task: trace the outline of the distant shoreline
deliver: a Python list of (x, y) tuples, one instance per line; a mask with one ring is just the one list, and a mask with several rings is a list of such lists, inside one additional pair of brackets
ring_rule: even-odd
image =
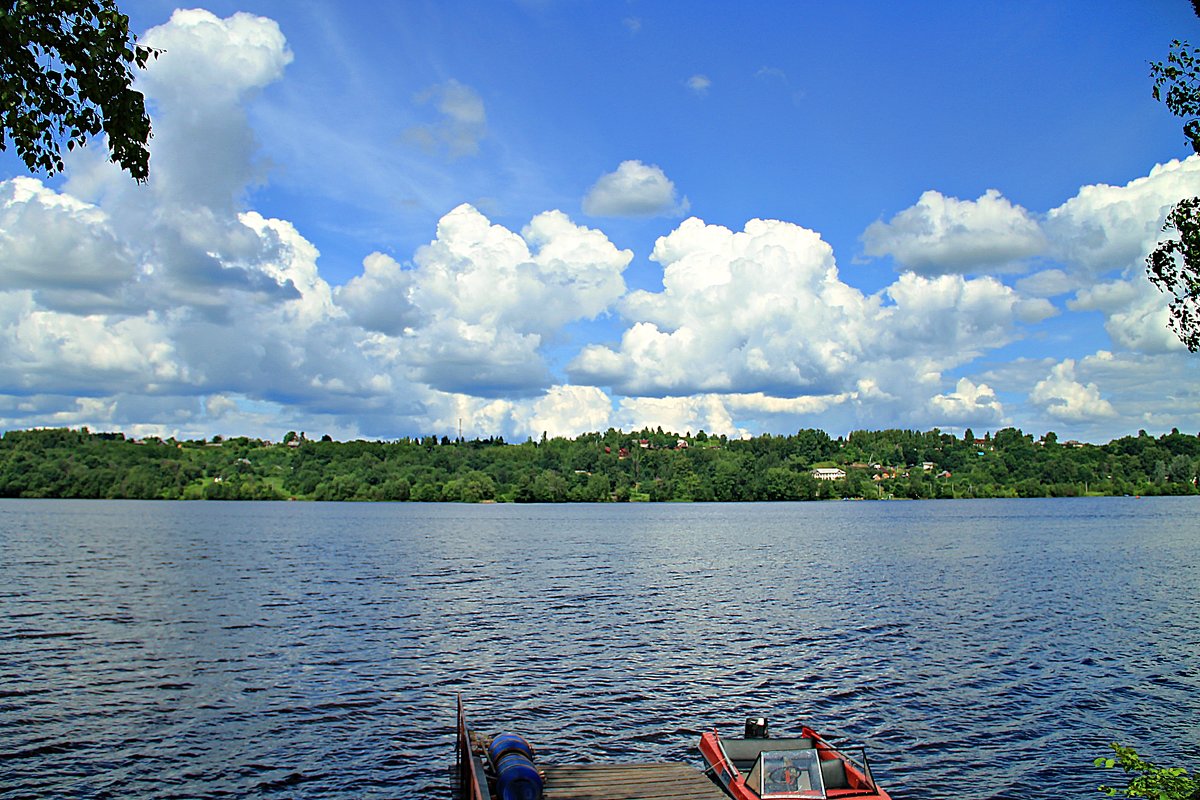
[(0, 439), (0, 497), (73, 499), (262, 500), (497, 503), (722, 502), (1196, 495), (1200, 460), (1200, 438), (1175, 431), (1156, 438), (1142, 432), (1101, 445), (1058, 441), (1052, 432), (1038, 439), (1010, 427), (982, 437), (900, 430), (858, 431), (837, 440), (816, 429), (785, 436), (766, 435), (745, 440), (647, 430), (628, 433), (617, 430), (514, 444), (501, 440), (404, 439), (390, 442), (312, 440), (291, 433), (282, 444), (246, 438), (180, 441), (69, 429), (8, 431)]

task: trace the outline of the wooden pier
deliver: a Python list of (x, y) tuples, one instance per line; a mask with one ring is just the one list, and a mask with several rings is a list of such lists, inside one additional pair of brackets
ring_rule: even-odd
[[(681, 763), (603, 764), (596, 763), (552, 765), (539, 762), (536, 766), (543, 777), (543, 800), (728, 800), (723, 792), (697, 768)], [(457, 800), (490, 800), (483, 761), (476, 749), (459, 698), (456, 755), (452, 773), (453, 797)]]
[(652, 764), (587, 764), (544, 766), (544, 800), (728, 800), (718, 787), (697, 769), (681, 763), (656, 763)]

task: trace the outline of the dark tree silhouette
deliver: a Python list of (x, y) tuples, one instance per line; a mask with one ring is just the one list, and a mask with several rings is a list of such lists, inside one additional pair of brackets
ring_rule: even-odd
[(107, 136), (110, 158), (139, 182), (148, 177), (151, 125), (142, 94), (132, 88), (135, 68), (142, 68), (158, 51), (137, 44), (129, 29), (129, 18), (119, 12), (115, 0), (0, 0), (0, 149), (7, 149), (10, 142), (31, 171), (52, 174), (63, 170), (62, 145), (71, 150), (103, 132)]
[[(1181, 200), (1169, 214), (1163, 232), (1179, 234), (1162, 240), (1146, 259), (1148, 277), (1161, 291), (1173, 297), (1169, 306), (1171, 328), (1192, 353), (1200, 350), (1200, 196)], [(1171, 112), (1184, 120), (1183, 130), (1193, 151), (1200, 154), (1200, 48), (1194, 48), (1185, 41), (1174, 40), (1166, 62), (1156, 62), (1151, 65), (1151, 75), (1154, 79), (1153, 97), (1163, 101)], [(1200, 18), (1200, 0), (1190, 0), (1194, 11)]]

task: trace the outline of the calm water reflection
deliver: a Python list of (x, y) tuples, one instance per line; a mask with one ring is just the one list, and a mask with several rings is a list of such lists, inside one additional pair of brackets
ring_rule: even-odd
[(700, 731), (716, 725), (733, 734), (749, 711), (768, 715), (777, 733), (801, 722), (869, 744), (878, 777), (900, 798), (1088, 798), (1103, 778), (1090, 763), (1117, 737), (1169, 761), (1200, 761), (1200, 532), (1195, 501), (1115, 499), (730, 505), (491, 506), (0, 501), (0, 797), (441, 797), (452, 747), (453, 695), (463, 692), (478, 728), (517, 728), (549, 759), (690, 760)]

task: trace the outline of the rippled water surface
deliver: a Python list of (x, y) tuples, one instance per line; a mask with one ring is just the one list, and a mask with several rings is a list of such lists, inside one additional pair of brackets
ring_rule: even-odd
[(462, 692), (477, 729), (521, 731), (547, 760), (697, 760), (698, 732), (716, 726), (734, 735), (749, 712), (767, 714), (777, 734), (806, 721), (828, 735), (867, 742), (877, 776), (897, 798), (1086, 798), (1105, 777), (1090, 764), (1116, 738), (1172, 763), (1200, 763), (1200, 506), (1193, 499), (1114, 499), (728, 505), (513, 506), (0, 501), (0, 797), (446, 797), (456, 693)]

